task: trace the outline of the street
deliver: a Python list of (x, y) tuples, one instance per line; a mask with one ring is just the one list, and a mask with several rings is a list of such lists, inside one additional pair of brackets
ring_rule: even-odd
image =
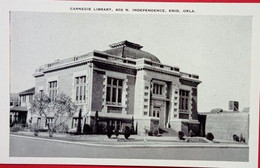
[(161, 159), (184, 160), (198, 160), (221, 161), (248, 161), (249, 155), (248, 157), (249, 149), (247, 148), (229, 148), (213, 147), (209, 148), (205, 147), (197, 147), (193, 148), (181, 147), (176, 148), (172, 147), (155, 147), (157, 148), (149, 147), (119, 147), (95, 146), (91, 146), (76, 144), (69, 144), (62, 142), (55, 142), (47, 140), (34, 139), (14, 136), (10, 136), (10, 157), (63, 157), (86, 158), (113, 158), (136, 159)]

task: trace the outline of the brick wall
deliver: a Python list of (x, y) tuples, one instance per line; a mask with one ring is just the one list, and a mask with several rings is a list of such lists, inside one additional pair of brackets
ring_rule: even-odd
[(127, 93), (128, 91), (127, 97), (128, 95), (127, 100), (127, 114), (134, 114), (134, 98), (135, 94), (134, 96), (135, 92), (135, 77), (130, 76), (126, 77), (128, 78), (128, 88)]
[(68, 74), (60, 75), (59, 77), (59, 81), (58, 85), (59, 87), (59, 91), (69, 96), (71, 96), (72, 91), (70, 90), (72, 90), (73, 74), (71, 73), (72, 74)]
[[(45, 87), (46, 83), (46, 79), (43, 75), (42, 77), (39, 77), (35, 78), (35, 93), (39, 92), (40, 89), (44, 89), (45, 90), (46, 85)], [(43, 87), (45, 88), (40, 88)]]
[(228, 112), (222, 112), (224, 113), (212, 114), (207, 114), (206, 121), (206, 127), (205, 129), (206, 133), (211, 132), (212, 132), (215, 138), (215, 139), (232, 140), (233, 140), (233, 134), (239, 135), (240, 137), (241, 133), (246, 140), (247, 143), (248, 141), (249, 127), (249, 113)]
[(198, 119), (197, 104), (198, 104), (197, 99), (197, 89), (193, 88), (192, 89), (192, 100), (191, 98), (192, 102), (192, 106), (191, 104), (192, 108), (191, 111), (192, 113), (192, 117), (191, 115), (192, 119), (197, 120)]
[(81, 65), (83, 66), (79, 66), (71, 68), (61, 70), (52, 72), (50, 73), (46, 73), (44, 76), (35, 78), (35, 89), (37, 93), (39, 90), (39, 88), (44, 87), (45, 93), (46, 91), (47, 87), (48, 89), (47, 82), (48, 78), (57, 77), (58, 77), (58, 86), (59, 92), (63, 92), (69, 96), (73, 96), (71, 95), (72, 85), (74, 80), (73, 77), (73, 73), (86, 70), (87, 72), (88, 65)]
[(103, 73), (98, 71), (93, 71), (93, 78), (92, 93), (93, 93), (92, 96), (92, 101), (91, 99), (92, 104), (91, 108), (93, 108), (90, 110), (94, 111), (98, 111), (101, 112), (102, 110), (102, 104), (103, 88), (102, 90), (103, 86)]

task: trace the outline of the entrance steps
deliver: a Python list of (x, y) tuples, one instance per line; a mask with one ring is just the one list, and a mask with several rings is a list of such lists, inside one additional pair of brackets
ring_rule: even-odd
[(171, 128), (160, 128), (160, 131), (159, 131), (162, 136), (178, 136), (178, 133)]

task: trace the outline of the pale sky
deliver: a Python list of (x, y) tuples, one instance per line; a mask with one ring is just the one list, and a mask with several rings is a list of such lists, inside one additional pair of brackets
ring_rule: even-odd
[(202, 82), (198, 88), (198, 112), (207, 112), (214, 108), (219, 108), (228, 109), (228, 100), (235, 100), (240, 102), (240, 111), (245, 107), (249, 107), (250, 75), (251, 39), (252, 23), (252, 18), (244, 16), (191, 16), (123, 14), (95, 14), (47, 13), (17, 12), (11, 14), (11, 56), (10, 60), (11, 66), (11, 92), (20, 92), (34, 86), (34, 80), (33, 73), (39, 66), (56, 60), (84, 54), (96, 50), (104, 50), (108, 49), (108, 45), (118, 41), (127, 40), (142, 45), (144, 50), (155, 55), (165, 64), (179, 67), (181, 71), (199, 75)]

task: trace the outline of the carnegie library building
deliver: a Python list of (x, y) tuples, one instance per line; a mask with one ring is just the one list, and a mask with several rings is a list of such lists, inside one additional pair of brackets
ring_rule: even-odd
[[(82, 115), (82, 127), (85, 123), (93, 127), (95, 114), (98, 113), (99, 119), (99, 123), (106, 127), (108, 122), (121, 130), (134, 119), (134, 126), (138, 134), (144, 134), (144, 129), (151, 130), (161, 128), (170, 128), (176, 131), (183, 131), (187, 134), (192, 127), (199, 127), (197, 107), (197, 87), (201, 82), (198, 75), (182, 72), (180, 68), (173, 66), (164, 64), (154, 55), (143, 50), (141, 45), (128, 41), (124, 41), (112, 44), (109, 49), (102, 51), (94, 51), (83, 55), (55, 61), (40, 67), (34, 72), (35, 82), (35, 93), (42, 91), (48, 94), (52, 102), (58, 93), (64, 93), (72, 98), (72, 100), (77, 106), (77, 112), (74, 116), (68, 123), (70, 129), (77, 127), (78, 114), (81, 109)], [(36, 118), (31, 120), (36, 123)], [(49, 121), (51, 123), (51, 115)]]

